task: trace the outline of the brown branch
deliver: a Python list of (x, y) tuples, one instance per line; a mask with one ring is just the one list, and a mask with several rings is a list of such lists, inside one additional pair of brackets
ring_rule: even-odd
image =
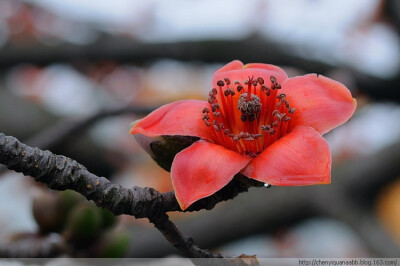
[[(83, 166), (69, 158), (23, 144), (13, 137), (0, 133), (0, 163), (5, 165), (10, 169), (33, 177), (36, 181), (44, 183), (50, 188), (56, 190), (62, 190), (71, 189), (83, 195), (88, 199), (95, 202), (97, 206), (108, 209), (116, 215), (127, 214), (139, 218), (149, 218), (172, 245), (178, 248), (185, 254), (192, 257), (199, 256), (209, 258), (215, 257), (219, 258), (222, 255), (210, 253), (197, 247), (191, 239), (183, 236), (168, 218), (166, 211), (181, 211), (173, 192), (163, 194), (152, 188), (134, 186), (131, 190), (112, 183), (104, 177), (99, 177), (91, 173)], [(254, 183), (238, 177), (228, 187), (223, 189), (214, 196), (206, 198), (194, 205), (189, 211), (212, 208), (220, 201), (233, 198), (240, 192), (247, 191), (248, 187)], [(229, 189), (233, 186), (237, 186), (237, 189)]]

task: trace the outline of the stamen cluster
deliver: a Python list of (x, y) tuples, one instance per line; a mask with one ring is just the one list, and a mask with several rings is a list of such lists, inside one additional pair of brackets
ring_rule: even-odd
[(217, 87), (210, 90), (208, 99), (209, 107), (203, 108), (203, 120), (206, 126), (212, 130), (215, 137), (215, 142), (239, 153), (253, 157), (260, 153), (274, 142), (288, 133), (289, 125), (291, 118), (295, 111), (290, 105), (285, 93), (277, 94), (281, 87), (274, 76), (269, 77), (270, 85), (266, 85), (263, 77), (254, 78), (249, 76), (247, 80), (241, 81), (236, 80), (232, 84), (229, 78), (225, 78), (216, 82)]

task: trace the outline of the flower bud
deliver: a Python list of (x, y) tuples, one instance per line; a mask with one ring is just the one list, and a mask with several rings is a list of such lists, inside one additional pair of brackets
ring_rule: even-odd
[(144, 150), (150, 154), (154, 161), (165, 170), (170, 171), (173, 160), (176, 154), (183, 150), (191, 145), (199, 139), (198, 137), (186, 136), (181, 136), (177, 135), (171, 136), (165, 135), (154, 138), (150, 137), (140, 134), (133, 135), (137, 141)]

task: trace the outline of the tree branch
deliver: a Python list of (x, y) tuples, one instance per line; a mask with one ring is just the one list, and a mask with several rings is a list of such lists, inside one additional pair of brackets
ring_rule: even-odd
[[(83, 195), (89, 200), (94, 201), (97, 206), (108, 209), (116, 215), (125, 214), (140, 218), (148, 218), (160, 231), (172, 245), (180, 250), (189, 257), (221, 258), (221, 254), (213, 254), (201, 249), (196, 246), (191, 238), (183, 236), (168, 218), (166, 211), (181, 211), (173, 192), (162, 193), (152, 188), (134, 186), (131, 190), (112, 183), (104, 177), (99, 177), (91, 173), (83, 166), (74, 160), (61, 155), (56, 155), (50, 152), (31, 147), (18, 141), (16, 138), (0, 133), (0, 162), (10, 169), (33, 177), (36, 181), (44, 183), (50, 188), (56, 190), (62, 190), (71, 189)], [(188, 211), (193, 211), (203, 209), (211, 209), (220, 201), (231, 199), (241, 192), (247, 191), (248, 187), (256, 183), (245, 178), (238, 177), (218, 193), (200, 201), (192, 206)]]

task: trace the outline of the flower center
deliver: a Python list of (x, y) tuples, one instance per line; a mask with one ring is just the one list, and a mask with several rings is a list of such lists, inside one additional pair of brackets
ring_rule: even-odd
[(289, 123), (296, 108), (291, 108), (289, 103), (284, 93), (277, 93), (282, 88), (274, 76), (269, 76), (270, 86), (266, 85), (262, 77), (255, 79), (251, 77), (243, 81), (236, 81), (232, 84), (229, 78), (217, 81), (217, 88), (213, 88), (209, 93), (208, 103), (210, 108), (204, 108), (202, 118), (206, 126), (212, 130), (215, 137), (215, 142), (237, 152), (251, 157), (255, 157), (273, 143), (288, 133)]

